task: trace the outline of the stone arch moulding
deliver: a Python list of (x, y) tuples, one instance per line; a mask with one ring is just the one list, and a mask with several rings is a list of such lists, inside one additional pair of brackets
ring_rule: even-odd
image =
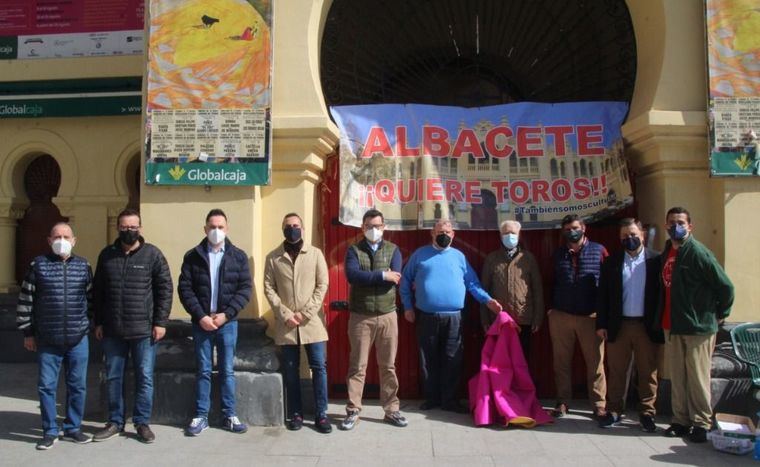
[[(142, 157), (140, 141), (138, 139), (130, 141), (122, 146), (123, 148), (117, 157), (113, 172), (115, 190), (118, 196), (123, 197), (129, 197), (129, 190), (127, 184), (127, 170), (131, 161), (132, 161), (135, 156), (139, 158)], [(142, 161), (139, 161), (140, 166), (142, 171)], [(142, 181), (142, 172), (140, 178)]]
[(6, 197), (21, 200), (27, 200), (23, 185), (23, 177), (26, 166), (36, 157), (43, 154), (47, 154), (54, 158), (60, 167), (62, 178), (57, 198), (70, 198), (74, 196), (77, 190), (79, 179), (78, 166), (74, 151), (68, 143), (58, 134), (48, 130), (38, 129), (32, 129), (19, 132), (9, 144), (10, 150), (7, 157), (0, 167), (0, 193)]
[(665, 55), (666, 27), (665, 9), (664, 0), (655, 0), (643, 2), (636, 0), (626, 0), (634, 31), (636, 41), (637, 69), (633, 95), (631, 100), (628, 119), (630, 121), (651, 110), (654, 106), (657, 90), (660, 83)]

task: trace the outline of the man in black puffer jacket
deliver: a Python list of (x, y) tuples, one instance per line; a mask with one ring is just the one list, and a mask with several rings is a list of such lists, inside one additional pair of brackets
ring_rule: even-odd
[(123, 431), (125, 422), (123, 384), (123, 376), (127, 358), (131, 352), (135, 376), (135, 399), (133, 413), (133, 421), (139, 439), (146, 443), (154, 442), (155, 436), (149, 427), (153, 400), (153, 373), (157, 341), (163, 338), (171, 307), (173, 287), (168, 264), (160, 250), (140, 237), (141, 221), (137, 210), (127, 209), (119, 214), (117, 221), (119, 239), (104, 249), (99, 256), (94, 281), (94, 303), (97, 339), (102, 339), (106, 363), (109, 420), (104, 428), (93, 436), (95, 441), (103, 441), (109, 439)]
[(37, 449), (49, 450), (58, 439), (59, 427), (56, 418), (56, 395), (60, 368), (64, 364), (67, 392), (66, 417), (63, 424), (64, 436), (77, 443), (87, 443), (92, 439), (81, 432), (80, 427), (85, 405), (87, 368), (89, 351), (87, 334), (89, 330), (90, 321), (88, 316), (92, 276), (90, 265), (85, 259), (70, 253), (76, 241), (71, 228), (67, 223), (57, 223), (51, 230), (48, 240), (53, 253), (36, 257), (24, 279), (17, 307), (17, 326), (24, 334), (24, 348), (38, 353), (39, 369), (38, 389), (42, 419), (43, 437), (37, 444)]
[(223, 427), (234, 433), (244, 433), (248, 427), (236, 417), (235, 404), (235, 386), (234, 363), (238, 331), (237, 315), (249, 302), (252, 291), (252, 281), (247, 254), (233, 245), (226, 236), (228, 231), (227, 218), (222, 209), (213, 209), (207, 215), (204, 230), (207, 236), (198, 245), (185, 254), (178, 286), (179, 297), (186, 311), (191, 315), (197, 367), (196, 392), (196, 413), (186, 430), (187, 435), (197, 436), (208, 427), (208, 418), (210, 403), (213, 346), (217, 348), (217, 362), (221, 387), (221, 402), (224, 419)]

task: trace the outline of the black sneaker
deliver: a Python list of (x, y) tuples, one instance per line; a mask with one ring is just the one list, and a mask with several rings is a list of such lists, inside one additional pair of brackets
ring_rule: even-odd
[(92, 441), (92, 437), (84, 434), (81, 430), (77, 430), (77, 431), (65, 433), (62, 438), (69, 440), (78, 444), (84, 444), (88, 443)]
[(441, 405), (433, 401), (425, 400), (419, 407), (419, 409), (425, 411), (433, 409), (440, 406)]
[(463, 414), (469, 413), (469, 409), (458, 402), (452, 402), (442, 406), (442, 410), (456, 413)]
[(663, 436), (673, 438), (686, 436), (689, 432), (690, 428), (677, 423), (673, 423), (663, 432)]
[(332, 432), (332, 426), (328, 418), (326, 417), (321, 417), (315, 421), (315, 429), (319, 432), (325, 434)]
[(707, 441), (707, 430), (704, 428), (696, 426), (693, 426), (690, 430), (688, 434), (688, 438), (690, 442), (697, 443), (703, 443)]
[(123, 432), (123, 428), (112, 422), (108, 422), (105, 427), (101, 430), (95, 433), (93, 437), (93, 441), (98, 442), (105, 441), (114, 437), (118, 435)]
[(654, 433), (658, 430), (653, 416), (646, 414), (641, 415), (639, 419), (642, 431), (650, 433)]
[(621, 420), (621, 416), (616, 414), (613, 412), (607, 412), (606, 414), (599, 417), (598, 422), (599, 427), (604, 428), (610, 428), (618, 424)]
[(384, 418), (384, 422), (392, 425), (398, 427), (406, 427), (408, 424), (408, 422), (404, 416), (398, 411), (394, 411), (396, 412), (387, 413)]
[(288, 430), (293, 431), (297, 431), (301, 429), (303, 425), (303, 417), (300, 415), (296, 414), (287, 422), (286, 426)]
[(36, 450), (48, 450), (52, 448), (54, 444), (58, 441), (58, 436), (45, 435), (36, 445)]
[(155, 435), (147, 424), (139, 424), (134, 426), (137, 432), (138, 440), (146, 444), (154, 443), (155, 439)]
[(346, 431), (351, 430), (358, 424), (360, 419), (359, 416), (359, 411), (352, 411), (348, 412), (346, 416), (339, 426), (340, 429)]

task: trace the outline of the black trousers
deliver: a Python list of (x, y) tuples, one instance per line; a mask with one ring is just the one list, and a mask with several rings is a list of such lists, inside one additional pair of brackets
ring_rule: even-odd
[(463, 342), (461, 313), (430, 313), (418, 312), (416, 317), (417, 323), (416, 329), (417, 333), (425, 398), (429, 402), (446, 406), (459, 402), (457, 398), (462, 369)]
[(532, 325), (520, 325), (519, 339), (521, 346), (526, 362), (530, 363), (529, 362), (530, 346), (531, 342), (532, 330)]

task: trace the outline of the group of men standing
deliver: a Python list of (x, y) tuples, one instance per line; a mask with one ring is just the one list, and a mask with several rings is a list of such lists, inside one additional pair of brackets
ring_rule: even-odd
[[(654, 431), (658, 357), (664, 341), (672, 385), (673, 422), (664, 434), (704, 441), (710, 421), (709, 364), (718, 323), (729, 314), (734, 288), (712, 254), (691, 235), (691, 220), (687, 210), (675, 207), (667, 213), (666, 226), (670, 239), (662, 256), (646, 247), (641, 223), (625, 219), (619, 232), (623, 250), (610, 258), (604, 246), (586, 239), (584, 222), (572, 214), (561, 221), (565, 244), (554, 252), (554, 285), (548, 319), (552, 339), (557, 402), (553, 415), (566, 415), (571, 394), (571, 360), (577, 339), (586, 362), (589, 397), (601, 426), (617, 424), (623, 412), (628, 369), (633, 353), (638, 376), (640, 422), (645, 431)], [(127, 209), (117, 217), (118, 239), (100, 253), (94, 277), (87, 261), (71, 253), (77, 239), (68, 223), (54, 225), (48, 239), (52, 253), (35, 258), (23, 282), (17, 312), (18, 327), (25, 333), (24, 347), (38, 353), (40, 405), (44, 432), (37, 449), (49, 449), (62, 435), (78, 443), (107, 440), (125, 430), (123, 382), (127, 360), (131, 354), (135, 378), (134, 424), (138, 439), (149, 444), (156, 438), (150, 428), (156, 344), (164, 337), (172, 300), (172, 279), (163, 253), (142, 238), (139, 212)], [(380, 376), (380, 399), (387, 423), (402, 428), (409, 423), (401, 413), (395, 364), (398, 342), (396, 291), (400, 293), (405, 319), (416, 326), (425, 399), (419, 409), (469, 412), (458, 400), (463, 354), (462, 312), (467, 291), (482, 305), (481, 320), (486, 330), (497, 313), (505, 310), (513, 317), (524, 354), (529, 354), (531, 335), (538, 331), (545, 317), (542, 282), (536, 258), (520, 244), (520, 222), (506, 220), (500, 227), (501, 247), (486, 257), (481, 282), (462, 252), (451, 246), (455, 233), (451, 221), (439, 220), (431, 231), (431, 243), (414, 251), (403, 268), (400, 248), (383, 238), (385, 224), (382, 212), (371, 209), (362, 218), (363, 239), (347, 248), (344, 271), (350, 285), (348, 334), (350, 345), (346, 415), (338, 427), (349, 431), (359, 423), (368, 358), (374, 345)], [(237, 315), (251, 299), (252, 283), (247, 254), (229, 242), (226, 214), (215, 208), (206, 215), (205, 237), (184, 256), (178, 288), (181, 304), (191, 316), (197, 369), (195, 413), (185, 432), (195, 437), (209, 427), (212, 356), (216, 347), (222, 403), (223, 427), (238, 434), (248, 430), (236, 415), (234, 364), (238, 331)], [(303, 241), (303, 219), (291, 212), (282, 221), (284, 241), (265, 259), (264, 292), (275, 314), (275, 343), (281, 347), (286, 398), (286, 426), (298, 431), (304, 424), (299, 375), (301, 346), (305, 351), (311, 371), (316, 410), (314, 428), (323, 434), (333, 431), (327, 414), (326, 329), (322, 304), (329, 285), (324, 253)], [(91, 315), (105, 355), (109, 418), (104, 428), (90, 437), (80, 430), (84, 409)], [(56, 421), (55, 393), (62, 363), (65, 369), (68, 393), (65, 419), (61, 428)], [(603, 365), (606, 340), (608, 371), (606, 378)]]
[[(672, 420), (664, 435), (670, 437), (687, 437), (693, 442), (705, 442), (711, 425), (710, 384), (711, 358), (718, 326), (729, 314), (734, 295), (732, 284), (712, 253), (693, 237), (690, 213), (682, 207), (673, 207), (666, 213), (665, 229), (669, 237), (662, 255), (646, 246), (643, 226), (635, 218), (621, 221), (619, 237), (623, 249), (610, 257), (604, 247), (586, 238), (584, 223), (576, 216), (566, 216), (561, 223), (566, 244), (555, 251), (553, 302), (548, 314), (553, 350), (557, 403), (552, 415), (560, 417), (566, 414), (571, 393), (571, 361), (576, 339), (582, 351), (587, 371), (588, 394), (600, 427), (610, 427), (620, 422), (624, 412), (629, 369), (634, 362), (639, 403), (638, 409), (641, 428), (647, 432), (656, 432), (655, 405), (658, 387), (658, 369), (663, 351), (671, 385)], [(604, 371), (605, 348), (608, 372)]]

